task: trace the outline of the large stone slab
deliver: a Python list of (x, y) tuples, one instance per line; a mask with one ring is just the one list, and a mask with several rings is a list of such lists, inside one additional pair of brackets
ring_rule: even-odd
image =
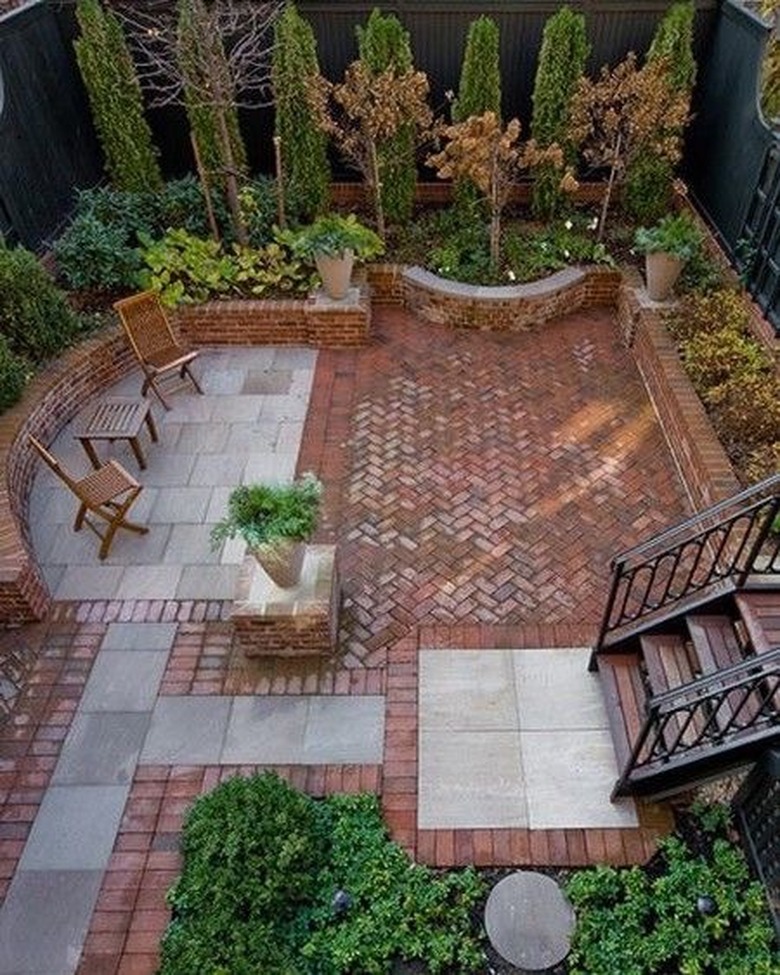
[(83, 712), (76, 715), (63, 745), (52, 781), (57, 784), (104, 785), (123, 785), (131, 782), (149, 722), (149, 714), (142, 712), (127, 713)]
[(424, 729), (512, 730), (517, 728), (518, 718), (513, 682), (512, 656), (510, 651), (454, 650), (430, 650), (419, 653), (420, 726)]
[(80, 711), (144, 712), (152, 710), (168, 658), (168, 651), (129, 650), (100, 652), (94, 663), (79, 705)]
[(230, 698), (218, 696), (163, 697), (159, 698), (153, 712), (151, 723), (141, 755), (141, 762), (148, 764), (217, 764), (220, 759), (230, 711)]

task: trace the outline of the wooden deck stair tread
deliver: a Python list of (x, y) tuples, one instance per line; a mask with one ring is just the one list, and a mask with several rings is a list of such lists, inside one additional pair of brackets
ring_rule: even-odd
[(598, 669), (619, 770), (623, 771), (629, 761), (633, 744), (638, 738), (644, 721), (645, 707), (645, 693), (640, 670), (640, 659), (637, 653), (601, 654), (598, 659)]
[[(694, 671), (684, 639), (680, 635), (674, 633), (646, 635), (639, 638), (649, 684), (654, 695), (659, 694), (691, 682), (699, 675)], [(697, 715), (691, 723), (686, 726), (686, 717), (681, 714), (669, 721), (664, 732), (664, 737), (667, 747), (671, 747), (682, 732), (683, 742), (693, 743), (704, 723), (704, 717)]]
[(773, 647), (780, 646), (780, 592), (745, 592), (735, 595), (735, 601), (751, 643), (756, 653), (766, 652)]
[[(685, 618), (703, 674), (711, 674), (740, 662), (744, 658), (732, 620), (728, 616), (714, 615), (691, 615)], [(741, 723), (755, 716), (759, 709), (758, 703), (751, 700), (743, 703), (743, 698), (740, 692), (734, 692), (719, 706), (717, 715), (718, 723), (722, 726), (736, 714)]]

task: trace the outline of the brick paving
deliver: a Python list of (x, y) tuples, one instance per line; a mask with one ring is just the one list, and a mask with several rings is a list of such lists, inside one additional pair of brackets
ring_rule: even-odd
[[(419, 859), (438, 865), (626, 863), (644, 860), (670, 823), (666, 809), (646, 806), (637, 830), (417, 830), (417, 648), (585, 646), (592, 641), (603, 604), (608, 562), (618, 552), (687, 514), (679, 484), (642, 385), (607, 311), (587, 312), (517, 336), (458, 332), (417, 322), (398, 308), (375, 310), (373, 342), (365, 349), (320, 352), (298, 465), (318, 472), (327, 486), (319, 541), (338, 541), (343, 594), (342, 654), (333, 661), (247, 661), (238, 653), (228, 619), (230, 604), (220, 600), (98, 600), (56, 603), (47, 624), (21, 630), (34, 663), (12, 720), (0, 730), (0, 901), (6, 893), (107, 626), (111, 622), (170, 622), (178, 625), (160, 688), (161, 695), (312, 694), (386, 694), (385, 752), (383, 766), (321, 766), (276, 768), (295, 785), (315, 795), (368, 789), (382, 794), (386, 818), (395, 837)], [(183, 814), (193, 799), (229, 774), (251, 774), (257, 767), (138, 766), (94, 914), (79, 970), (82, 975), (154, 972), (160, 935), (168, 918), (163, 895), (180, 868), (177, 850)]]

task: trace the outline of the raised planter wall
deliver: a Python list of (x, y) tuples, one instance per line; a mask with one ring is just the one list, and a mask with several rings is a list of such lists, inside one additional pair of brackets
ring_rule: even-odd
[(587, 307), (616, 304), (621, 278), (620, 272), (609, 268), (590, 266), (569, 268), (558, 272), (541, 281), (513, 286), (489, 287), (463, 284), (441, 278), (419, 267), (408, 268), (402, 272), (404, 304), (420, 318), (433, 323), (480, 330), (513, 331), (525, 330), (566, 313)]

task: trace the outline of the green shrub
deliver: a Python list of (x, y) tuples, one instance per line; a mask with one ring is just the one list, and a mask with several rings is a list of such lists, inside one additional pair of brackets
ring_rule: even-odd
[[(652, 870), (600, 868), (575, 872), (565, 889), (577, 912), (577, 923), (568, 963), (570, 975), (744, 975), (776, 975), (779, 970), (763, 887), (752, 881), (743, 852), (727, 840), (721, 827), (708, 837), (711, 828), (701, 822), (699, 828), (705, 834), (695, 850), (679, 836), (672, 836), (660, 842), (660, 855)], [(713, 898), (716, 910), (711, 914), (701, 914), (697, 907), (697, 896), (704, 893)]]
[(728, 446), (743, 453), (749, 453), (765, 447), (769, 450), (777, 438), (780, 427), (780, 379), (762, 369), (751, 372), (744, 369), (730, 373), (722, 383), (707, 390), (704, 395), (720, 437)]
[(668, 66), (670, 83), (675, 89), (690, 92), (693, 88), (696, 76), (696, 64), (692, 49), (693, 38), (694, 4), (689, 0), (672, 4), (659, 23), (647, 54), (647, 61), (664, 59)]
[(10, 408), (20, 399), (28, 378), (30, 369), (28, 363), (13, 351), (8, 340), (5, 335), (0, 334), (0, 413)]
[[(571, 100), (579, 80), (583, 73), (590, 48), (587, 40), (584, 14), (573, 12), (569, 7), (563, 7), (545, 22), (533, 93), (533, 112), (531, 124), (531, 135), (542, 148), (557, 142), (564, 151), (565, 163), (572, 167), (576, 161), (576, 147), (566, 136), (569, 126)], [(556, 168), (546, 165), (535, 170), (532, 202), (535, 215), (549, 219), (562, 208), (565, 197), (560, 189), (561, 173)]]
[(686, 296), (665, 319), (669, 331), (678, 342), (683, 342), (700, 333), (710, 333), (723, 330), (738, 331), (747, 331), (748, 313), (743, 299), (738, 292), (728, 289), (722, 289), (705, 294), (694, 294)]
[(65, 232), (55, 243), (53, 250), (59, 274), (70, 288), (75, 290), (98, 289), (110, 290), (134, 287), (141, 264), (139, 251), (128, 243), (128, 235), (121, 227), (104, 224), (96, 217), (88, 213), (76, 217)]
[(143, 100), (134, 65), (118, 19), (112, 11), (103, 9), (98, 0), (78, 0), (76, 12), (82, 36), (74, 42), (78, 64), (89, 97), (93, 119), (105, 157), (107, 170), (114, 185), (121, 189), (147, 190), (159, 187), (162, 181), (149, 127), (144, 116)]
[[(152, 233), (161, 234), (171, 228), (182, 228), (195, 235), (208, 236), (211, 231), (208, 221), (207, 210), (200, 182), (196, 177), (190, 175), (179, 179), (168, 181), (154, 197), (153, 224)], [(219, 187), (211, 187), (212, 202), (219, 227), (227, 233), (231, 230), (227, 207), (223, 193)]]
[(748, 376), (761, 376), (768, 379), (772, 366), (772, 361), (765, 349), (755, 340), (742, 333), (730, 328), (723, 328), (710, 332), (700, 332), (687, 339), (681, 346), (682, 359), (687, 373), (697, 392), (704, 398), (710, 389), (732, 380), (738, 383)]
[(632, 222), (643, 224), (654, 223), (662, 218), (670, 210), (672, 202), (672, 186), (674, 170), (669, 160), (650, 153), (637, 158), (627, 170), (623, 188), (622, 202), (627, 218)]
[(720, 265), (709, 253), (702, 244), (692, 255), (684, 265), (676, 287), (677, 292), (683, 295), (694, 293), (704, 295), (724, 288), (724, 275)]
[(239, 203), (243, 219), (246, 225), (249, 241), (252, 246), (259, 247), (266, 244), (273, 239), (273, 230), (277, 216), (277, 204), (274, 181), (267, 177), (260, 176), (246, 183), (239, 192)]
[(280, 140), (285, 197), (288, 214), (292, 219), (311, 220), (327, 208), (330, 177), (326, 137), (317, 124), (308, 103), (307, 86), (319, 73), (316, 40), (310, 24), (300, 16), (294, 4), (289, 1), (274, 26), (275, 43), (272, 58), (272, 77), (275, 107), (275, 131)]
[[(197, 802), (184, 822), (184, 871), (168, 895), (174, 916), (163, 939), (160, 975), (191, 975), (196, 972), (238, 975), (347, 975), (389, 973), (394, 960), (422, 961), (430, 973), (469, 973), (484, 967), (478, 939), (472, 929), (471, 915), (483, 893), (483, 884), (471, 870), (441, 875), (413, 863), (387, 836), (375, 796), (337, 796), (318, 802), (296, 792), (269, 773), (247, 779), (233, 778)], [(345, 889), (352, 901), (344, 912), (334, 908), (334, 894)]]
[(452, 105), (452, 119), (455, 123), (491, 110), (500, 120), (501, 116), (501, 85), (499, 43), (499, 29), (497, 23), (487, 16), (481, 16), (469, 24), (457, 96)]
[(34, 254), (20, 247), (12, 249), (0, 245), (0, 334), (4, 335), (15, 353), (38, 363), (55, 355), (71, 343), (80, 330), (80, 322), (67, 303), (64, 294), (59, 290)]
[[(417, 176), (416, 167), (414, 126), (407, 124), (391, 137), (382, 141), (379, 147), (379, 166), (381, 177), (381, 194), (384, 214), (389, 223), (398, 224), (408, 221), (412, 214)], [(372, 76), (380, 75), (389, 68), (393, 68), (399, 76), (413, 69), (413, 61), (409, 34), (395, 15), (384, 15), (374, 8), (364, 28), (358, 25), (356, 29), (360, 59), (366, 64)]]
[(614, 262), (603, 244), (596, 240), (593, 223), (587, 224), (575, 215), (571, 218), (557, 221), (541, 228), (520, 233), (508, 232), (505, 236), (504, 251), (508, 274), (513, 281), (528, 282), (575, 264), (604, 264), (612, 266)]

